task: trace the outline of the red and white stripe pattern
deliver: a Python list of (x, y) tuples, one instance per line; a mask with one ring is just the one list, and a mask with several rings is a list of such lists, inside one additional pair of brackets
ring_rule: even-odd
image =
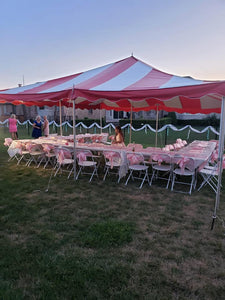
[(71, 106), (70, 99), (74, 99), (78, 108), (100, 108), (129, 111), (132, 105), (133, 111), (156, 109), (157, 108), (169, 111), (188, 112), (219, 112), (221, 103), (221, 98), (225, 93), (225, 82), (209, 82), (200, 80), (196, 80), (190, 77), (180, 77), (163, 72), (156, 69), (132, 56), (123, 60), (97, 68), (84, 72), (60, 78), (16, 88), (0, 91), (0, 103), (10, 102), (15, 104), (38, 105), (58, 105), (60, 99), (63, 105)]

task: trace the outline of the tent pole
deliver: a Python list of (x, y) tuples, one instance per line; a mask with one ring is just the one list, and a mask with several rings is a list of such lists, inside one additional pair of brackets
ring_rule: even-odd
[(75, 121), (76, 123), (75, 114), (75, 98), (73, 101), (73, 131), (74, 147), (74, 161), (73, 165), (74, 169), (74, 180), (76, 180), (76, 130)]
[(100, 121), (101, 133), (102, 135), (102, 116), (101, 103), (100, 105)]
[(131, 143), (132, 135), (132, 105), (131, 103), (130, 117), (130, 132), (129, 139), (129, 143)]
[(155, 143), (155, 147), (157, 147), (157, 142), (158, 128), (158, 119), (159, 113), (158, 108), (158, 104), (157, 104), (156, 119), (156, 128)]
[(222, 101), (221, 109), (220, 124), (219, 146), (218, 161), (218, 170), (219, 168), (218, 175), (218, 180), (216, 198), (215, 205), (214, 209), (213, 218), (211, 229), (213, 229), (214, 222), (217, 216), (216, 214), (219, 207), (220, 199), (221, 185), (223, 166), (222, 167), (223, 163), (224, 143), (225, 127), (225, 96), (223, 96)]
[(61, 99), (59, 102), (60, 118), (60, 136), (62, 136), (62, 110)]

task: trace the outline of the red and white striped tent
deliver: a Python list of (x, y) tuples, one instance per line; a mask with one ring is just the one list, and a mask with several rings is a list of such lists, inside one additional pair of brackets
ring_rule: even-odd
[(97, 68), (80, 73), (64, 77), (6, 90), (0, 92), (0, 103), (24, 104), (28, 106), (34, 105), (41, 106), (46, 105), (48, 106), (59, 105), (71, 106), (71, 100), (75, 100), (76, 108), (97, 109), (95, 108), (129, 111), (135, 111), (156, 109), (159, 110), (194, 113), (219, 113), (221, 109), (221, 102), (222, 98), (225, 94), (225, 81), (208, 82), (208, 81), (196, 80), (190, 77), (182, 77), (169, 74), (158, 70), (132, 56), (125, 59)]
[(196, 80), (190, 77), (182, 77), (169, 74), (158, 70), (132, 56), (125, 59), (94, 69), (84, 72), (60, 78), (6, 90), (0, 92), (0, 103), (24, 104), (28, 106), (34, 105), (41, 106), (46, 105), (48, 106), (59, 105), (71, 106), (73, 102), (77, 108), (97, 109), (96, 108), (121, 111), (162, 110), (182, 113), (186, 112), (191, 113), (221, 113), (219, 157), (219, 176), (214, 214), (213, 217), (216, 218), (216, 211), (219, 205), (222, 168), (222, 161), (224, 149), (225, 115), (225, 81), (208, 81)]

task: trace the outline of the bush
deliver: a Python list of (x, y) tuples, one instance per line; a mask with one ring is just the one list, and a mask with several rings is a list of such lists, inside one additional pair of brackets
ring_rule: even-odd
[[(132, 120), (132, 126), (136, 129), (141, 128), (143, 125), (148, 124), (152, 127), (155, 128), (156, 126), (156, 120), (142, 119), (136, 119)], [(167, 117), (159, 119), (158, 124), (158, 128), (160, 128), (167, 124), (171, 124), (171, 119), (170, 117)], [(121, 119), (119, 122), (119, 124), (121, 127), (125, 125), (126, 124), (130, 124), (130, 121), (127, 119)]]
[(213, 116), (209, 116), (206, 118), (202, 119), (198, 120), (200, 119), (181, 120), (177, 120), (177, 125), (186, 126), (186, 125), (197, 126), (207, 127), (208, 126), (212, 126), (216, 128), (219, 127), (220, 123), (220, 119), (217, 119), (215, 115), (211, 115)]
[[(76, 124), (79, 124), (77, 123), (82, 122), (84, 125), (89, 126), (95, 122), (96, 123), (100, 125), (100, 119), (90, 119), (84, 118), (86, 119), (76, 119)], [(102, 126), (105, 126), (106, 122), (105, 123), (105, 119), (102, 119)], [(73, 125), (73, 120), (72, 121), (71, 119), (70, 124)]]
[(176, 125), (177, 123), (176, 113), (174, 112), (170, 112), (169, 111), (168, 116), (171, 120), (171, 124)]

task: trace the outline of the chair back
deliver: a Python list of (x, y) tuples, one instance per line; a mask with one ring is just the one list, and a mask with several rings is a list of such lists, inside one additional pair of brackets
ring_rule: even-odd
[(180, 169), (184, 170), (186, 169), (193, 172), (194, 170), (195, 172), (195, 162), (193, 158), (183, 156), (179, 155), (175, 155), (173, 159), (173, 163), (177, 165)]
[(56, 157), (59, 164), (62, 164), (65, 158), (66, 159), (71, 159), (72, 157), (71, 152), (67, 149), (61, 148), (57, 148), (55, 152), (56, 152)]
[(53, 145), (49, 144), (42, 144), (43, 151), (47, 154), (54, 153), (54, 151), (55, 147)]
[(167, 154), (163, 153), (153, 153), (150, 158), (151, 158), (152, 161), (157, 161), (160, 166), (163, 163), (167, 164), (171, 164), (171, 156)]
[(77, 149), (76, 156), (77, 158), (79, 163), (80, 163), (87, 160), (88, 157), (92, 159), (93, 161), (93, 155), (91, 151), (92, 150), (85, 150), (79, 149), (78, 151)]
[(141, 153), (137, 153), (131, 152), (133, 153), (127, 153), (127, 159), (129, 163), (129, 165), (135, 165), (144, 164), (144, 158), (142, 154)]
[(114, 164), (119, 165), (117, 164), (121, 164), (121, 154), (119, 152), (113, 151), (104, 151), (103, 153), (105, 160), (105, 162), (109, 162), (111, 163), (111, 167), (113, 167)]

